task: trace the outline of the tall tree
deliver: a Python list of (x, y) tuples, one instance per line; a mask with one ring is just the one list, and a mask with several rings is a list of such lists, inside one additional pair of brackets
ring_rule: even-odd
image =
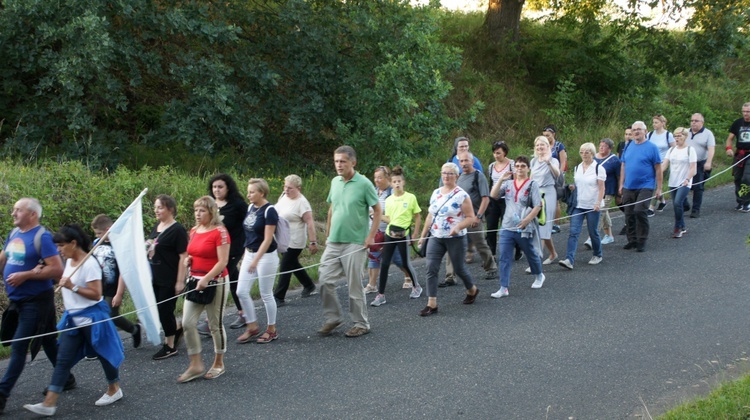
[(492, 41), (497, 42), (506, 39), (514, 41), (518, 39), (521, 14), (525, 0), (489, 0), (488, 9), (486, 16), (484, 25)]

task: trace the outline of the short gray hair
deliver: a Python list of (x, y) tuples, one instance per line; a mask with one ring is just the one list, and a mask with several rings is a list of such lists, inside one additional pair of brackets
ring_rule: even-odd
[(36, 214), (40, 220), (42, 216), (42, 207), (38, 199), (30, 197), (25, 197), (18, 200), (25, 203), (26, 209)]
[(446, 162), (446, 163), (442, 165), (441, 170), (446, 170), (446, 169), (451, 171), (455, 174), (458, 175), (459, 173), (459, 169), (457, 165), (455, 163), (451, 162)]
[(631, 127), (634, 128), (637, 126), (640, 126), (641, 129), (646, 130), (647, 130), (647, 128), (646, 124), (642, 121), (637, 121), (633, 123)]
[(610, 151), (614, 149), (614, 142), (612, 139), (608, 138), (605, 138), (601, 140), (600, 143), (605, 143), (608, 147), (610, 150)]
[(284, 181), (297, 188), (301, 188), (302, 184), (302, 178), (295, 174), (291, 174), (284, 178)]

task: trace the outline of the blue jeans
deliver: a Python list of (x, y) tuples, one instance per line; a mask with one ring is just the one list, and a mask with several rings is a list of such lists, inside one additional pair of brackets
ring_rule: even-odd
[(690, 190), (687, 186), (683, 186), (674, 191), (673, 205), (674, 209), (675, 219), (675, 229), (680, 229), (685, 227), (684, 216), (684, 205), (687, 199)]
[[(0, 394), (6, 397), (10, 396), (11, 391), (19, 378), (26, 364), (26, 358), (31, 340), (14, 341), (11, 345), (11, 354), (7, 369), (0, 383)], [(38, 317), (37, 302), (15, 302), (18, 308), (19, 314), (18, 326), (13, 339), (28, 337), (35, 335), (37, 331)], [(58, 350), (56, 336), (53, 334), (41, 338), (43, 349), (48, 359), (55, 365), (58, 354)], [(55, 305), (51, 294), (50, 294), (50, 305)], [(63, 381), (67, 380), (67, 375)]]
[(569, 239), (568, 237), (566, 258), (573, 266), (575, 263), (575, 256), (578, 244), (578, 240), (581, 232), (584, 219), (586, 219), (589, 236), (592, 242), (593, 256), (602, 257), (602, 251), (601, 240), (598, 231), (598, 227), (600, 215), (600, 211), (595, 211), (588, 209), (574, 208), (571, 214)]
[[(91, 326), (87, 326), (71, 331), (62, 333), (60, 337), (57, 363), (53, 373), (49, 390), (56, 393), (61, 393), (66, 382), (70, 374), (70, 370), (80, 361), (80, 350), (86, 343), (91, 344)], [(97, 357), (104, 371), (108, 384), (119, 383), (119, 372), (117, 368), (113, 366), (103, 357)]]
[(539, 241), (539, 237), (527, 238), (523, 238), (521, 233), (505, 229), (500, 231), (500, 236), (498, 246), (499, 250), (499, 267), (500, 283), (501, 287), (509, 287), (510, 278), (512, 265), (514, 260), (514, 250), (516, 246), (520, 247), (526, 257), (531, 269), (532, 274), (536, 275), (542, 273), (542, 266), (541, 259), (534, 244), (535, 241)]

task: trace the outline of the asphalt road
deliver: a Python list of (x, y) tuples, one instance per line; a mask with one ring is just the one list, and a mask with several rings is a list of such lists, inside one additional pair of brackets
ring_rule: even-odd
[[(400, 289), (402, 274), (392, 274), (387, 290), (388, 304), (369, 310), (372, 332), (360, 338), (346, 338), (341, 327), (331, 337), (320, 337), (315, 333), (323, 323), (319, 298), (300, 299), (294, 294), (278, 313), (279, 340), (267, 345), (233, 343), (240, 332), (232, 329), (226, 359), (227, 374), (216, 380), (177, 384), (174, 379), (188, 366), (184, 343), (178, 356), (158, 362), (150, 359), (156, 349), (146, 344), (136, 351), (126, 339), (126, 358), (120, 374), (125, 398), (111, 406), (99, 408), (93, 404), (106, 388), (99, 362), (82, 362), (74, 368), (79, 387), (62, 395), (57, 417), (82, 419), (121, 418), (389, 418), (617, 419), (654, 416), (680, 401), (742, 371), (750, 346), (746, 335), (750, 323), (747, 238), (750, 215), (735, 212), (731, 185), (706, 192), (702, 219), (686, 219), (689, 231), (682, 240), (672, 239), (672, 204), (651, 219), (651, 233), (645, 254), (622, 250), (624, 236), (604, 248), (604, 261), (598, 266), (587, 266), (590, 252), (579, 248), (579, 262), (572, 272), (558, 265), (545, 266), (547, 279), (543, 289), (531, 290), (532, 277), (524, 274), (524, 260), (514, 266), (509, 297), (497, 301), (488, 296), (498, 288), (497, 281), (484, 280), (478, 262), (470, 266), (482, 291), (475, 305), (462, 306), (463, 290), (460, 286), (438, 290), (439, 313), (423, 319), (416, 314), (426, 303), (425, 295), (417, 301), (408, 299), (408, 291)], [(40, 393), (51, 377), (51, 366), (42, 355), (26, 369), (7, 404), (6, 418), (34, 418), (21, 405), (42, 401)], [(563, 254), (568, 230), (553, 236), (559, 253)], [(213, 355), (211, 339), (204, 339), (204, 361), (209, 365)], [(621, 213), (615, 213), (615, 232), (622, 226)], [(259, 308), (259, 320), (265, 321), (265, 313)], [(424, 278), (424, 266), (418, 265), (419, 274)]]

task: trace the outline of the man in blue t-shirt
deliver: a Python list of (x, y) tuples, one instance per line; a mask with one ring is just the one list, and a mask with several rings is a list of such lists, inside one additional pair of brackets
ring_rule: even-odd
[(623, 151), (619, 189), (622, 196), (622, 201), (625, 211), (628, 242), (623, 249), (635, 249), (639, 252), (645, 252), (645, 243), (648, 237), (649, 230), (648, 213), (649, 199), (656, 193), (657, 198), (661, 198), (662, 182), (661, 159), (658, 147), (645, 139), (646, 125), (641, 121), (637, 121), (632, 125), (631, 134), (634, 138)]
[[(0, 383), (0, 414), (4, 409), (8, 398), (25, 365), (26, 357), (30, 344), (33, 358), (39, 348), (38, 339), (48, 359), (55, 365), (57, 357), (57, 344), (56, 335), (52, 334), (33, 340), (22, 338), (55, 331), (55, 314), (53, 279), (59, 279), (63, 272), (63, 265), (56, 246), (52, 240), (52, 235), (39, 224), (42, 211), (39, 201), (33, 198), (22, 198), (13, 206), (12, 217), (15, 228), (6, 239), (5, 246), (0, 256), (0, 264), (7, 294), (11, 303), (7, 311), (12, 311), (18, 315), (17, 323), (3, 322), (2, 339), (22, 340), (11, 343), (11, 354), (7, 369)], [(64, 389), (72, 389), (75, 385), (75, 379), (71, 374)]]

